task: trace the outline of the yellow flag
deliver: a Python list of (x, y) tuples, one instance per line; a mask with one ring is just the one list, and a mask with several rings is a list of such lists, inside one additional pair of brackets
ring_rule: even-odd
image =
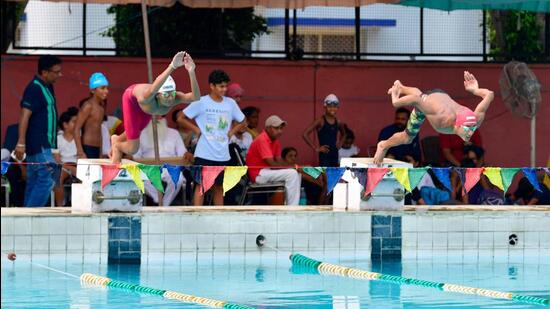
[(142, 193), (144, 193), (144, 183), (142, 178), (141, 177), (141, 171), (138, 167), (137, 164), (123, 164), (122, 163), (121, 168), (126, 169), (135, 183), (137, 187), (141, 190)]
[(223, 194), (224, 194), (238, 184), (242, 176), (246, 174), (247, 170), (247, 166), (226, 166), (224, 170), (223, 189)]
[(483, 174), (486, 175), (490, 182), (502, 190), (504, 190), (504, 188), (501, 173), (501, 168), (499, 167), (487, 167), (485, 168), (484, 169)]
[(405, 168), (402, 167), (398, 168), (391, 168), (389, 169), (393, 172), (394, 176), (399, 183), (409, 192), (411, 192), (411, 188), (409, 178), (408, 168)]

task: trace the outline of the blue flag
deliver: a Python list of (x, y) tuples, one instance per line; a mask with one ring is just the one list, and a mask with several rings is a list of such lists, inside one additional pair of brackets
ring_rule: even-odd
[(454, 171), (456, 171), (463, 186), (465, 185), (466, 175), (465, 177), (466, 170), (465, 168), (459, 167), (453, 167)]
[(60, 164), (53, 162), (49, 162), (48, 165), (49, 168), (51, 168), (52, 178), (55, 182), (56, 186), (60, 186), (60, 179), (62, 168), (62, 164)]
[(327, 193), (328, 195), (332, 191), (343, 175), (346, 170), (346, 168), (336, 167), (329, 167), (326, 169), (327, 179)]
[(537, 173), (536, 175), (537, 169), (535, 168), (522, 168), (522, 171), (525, 176), (537, 191), (542, 192), (537, 177)]
[(164, 168), (167, 170), (174, 184), (177, 185), (177, 184), (179, 180), (182, 169), (182, 166), (168, 164), (164, 164), (163, 167)]
[(202, 182), (202, 166), (201, 166), (191, 165), (193, 166), (183, 167), (187, 169), (191, 172), (191, 175), (192, 177), (196, 183), (201, 184)]
[(448, 190), (452, 192), (452, 188), (449, 175), (451, 169), (447, 168), (433, 168), (430, 170), (432, 170), (434, 174), (437, 178)]
[(6, 174), (8, 169), (11, 164), (10, 162), (1, 162), (1, 175), (5, 175)]

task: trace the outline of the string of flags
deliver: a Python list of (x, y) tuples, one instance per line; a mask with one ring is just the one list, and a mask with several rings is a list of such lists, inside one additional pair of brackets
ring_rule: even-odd
[[(340, 181), (346, 171), (350, 171), (353, 177), (357, 178), (360, 183), (365, 189), (363, 194), (367, 195), (373, 192), (386, 175), (391, 175), (402, 185), (407, 192), (413, 191), (419, 184), (429, 169), (440, 183), (450, 191), (452, 191), (450, 176), (451, 171), (457, 172), (465, 193), (469, 192), (480, 180), (481, 175), (485, 175), (491, 183), (506, 193), (515, 175), (521, 171), (536, 191), (542, 191), (536, 173), (542, 169), (550, 177), (550, 168), (512, 168), (490, 167), (470, 168), (448, 167), (421, 167), (417, 168), (395, 167), (374, 167), (364, 168), (332, 167), (302, 167), (303, 172), (316, 179), (324, 172), (327, 180), (327, 194), (331, 192)], [(178, 183), (181, 173), (185, 170), (189, 171), (194, 181), (201, 185), (201, 192), (206, 192), (211, 188), (219, 174), (223, 171), (223, 190), (224, 194), (238, 184), (249, 168), (258, 168), (243, 166), (184, 166), (167, 164), (159, 165), (136, 164), (101, 164), (102, 174), (101, 185), (103, 189), (116, 178), (121, 170), (126, 170), (139, 189), (144, 193), (144, 183), (141, 175), (142, 171), (157, 190), (164, 192), (161, 176), (163, 169), (167, 171), (173, 183)], [(63, 165), (55, 163), (46, 163), (53, 170), (57, 180)], [(6, 174), (10, 166), (20, 164), (13, 162), (1, 162), (1, 175)]]

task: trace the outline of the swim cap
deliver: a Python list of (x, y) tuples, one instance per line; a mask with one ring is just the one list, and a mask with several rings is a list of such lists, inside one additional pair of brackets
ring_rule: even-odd
[(340, 103), (339, 100), (336, 95), (332, 94), (328, 94), (324, 100), (324, 104), (325, 106), (330, 105), (335, 106), (339, 106)]
[(158, 93), (163, 92), (176, 91), (176, 85), (174, 80), (170, 75), (158, 91)]
[(103, 73), (97, 72), (91, 75), (89, 79), (89, 86), (90, 90), (96, 89), (96, 88), (109, 85), (108, 81)]
[(455, 125), (458, 126), (467, 125), (465, 126), (477, 125), (477, 119), (474, 113), (474, 112), (467, 108), (464, 108), (457, 112), (456, 117)]

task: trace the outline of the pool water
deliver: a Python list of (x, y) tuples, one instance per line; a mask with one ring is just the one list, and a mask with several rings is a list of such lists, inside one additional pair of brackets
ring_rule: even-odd
[[(268, 252), (248, 254), (220, 253), (215, 252), (174, 255), (162, 255), (145, 257), (141, 265), (108, 265), (98, 257), (42, 256), (33, 256), (32, 261), (79, 276), (83, 271), (144, 286), (175, 291), (260, 308), (336, 308), (340, 309), (379, 308), (536, 308), (540, 306), (477, 296), (449, 293), (427, 288), (312, 274), (292, 267), (287, 254)], [(468, 257), (453, 255), (432, 256), (413, 260), (393, 261), (371, 261), (367, 254), (356, 252), (300, 252), (310, 257), (325, 262), (377, 272), (445, 283), (451, 283), (527, 295), (550, 298), (550, 258), (540, 256), (515, 259), (497, 259), (491, 256)], [(156, 296), (143, 295), (114, 289), (82, 287), (77, 279), (30, 264), (30, 257), (21, 256), (14, 264), (3, 257), (1, 264), (1, 308), (171, 308), (182, 307), (182, 303)], [(184, 304), (186, 308), (205, 308), (197, 305)]]

